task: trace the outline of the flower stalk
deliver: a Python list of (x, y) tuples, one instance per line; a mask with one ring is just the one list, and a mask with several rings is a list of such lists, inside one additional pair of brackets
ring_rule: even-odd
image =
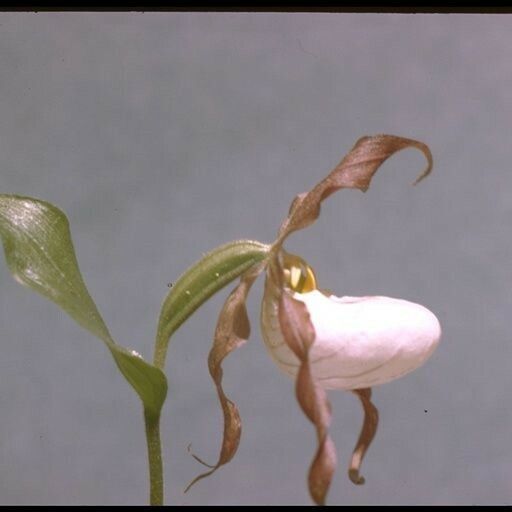
[(150, 494), (149, 499), (150, 505), (164, 505), (164, 499), (163, 463), (162, 460), (160, 434), (160, 415), (154, 415), (145, 410), (144, 413), (145, 427), (149, 465), (150, 487)]

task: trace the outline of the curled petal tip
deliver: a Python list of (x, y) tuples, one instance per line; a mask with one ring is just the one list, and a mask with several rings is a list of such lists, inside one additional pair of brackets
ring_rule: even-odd
[(430, 164), (422, 173), (422, 174), (418, 176), (414, 182), (411, 184), (414, 186), (418, 184), (419, 183), (430, 174), (432, 168)]
[(213, 469), (215, 468), (215, 466), (207, 463), (195, 454), (192, 451), (192, 445), (190, 442), (189, 445), (187, 447), (187, 452), (198, 462), (204, 466), (208, 468)]
[(361, 475), (359, 474), (359, 470), (357, 469), (351, 468), (348, 470), (348, 474), (351, 481), (356, 485), (364, 485), (365, 483), (365, 478)]

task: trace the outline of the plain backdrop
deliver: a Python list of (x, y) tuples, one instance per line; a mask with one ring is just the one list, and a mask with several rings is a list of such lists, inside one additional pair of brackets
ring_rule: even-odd
[[(239, 237), (271, 242), (294, 196), (321, 180), (363, 134), (389, 133), (418, 139), (430, 145), (436, 163), (432, 175), (415, 188), (410, 185), (426, 163), (421, 153), (406, 149), (384, 164), (367, 192), (341, 191), (325, 202), (317, 224), (291, 237), (287, 248), (301, 255), (315, 268), (320, 284), (342, 295), (386, 295), (420, 302), (439, 316), (444, 336), (434, 356), (418, 371), (374, 390), (374, 400), (382, 415), (379, 430), (362, 466), (367, 485), (356, 487), (348, 480), (346, 469), (361, 426), (360, 404), (350, 393), (332, 392), (333, 418), (331, 432), (338, 448), (339, 464), (328, 498), (330, 504), (510, 504), (512, 500), (512, 399), (511, 395), (512, 229), (512, 18), (507, 15), (448, 15), (245, 13), (0, 13), (0, 191), (38, 197), (58, 205), (68, 215), (82, 274), (116, 341), (151, 358), (158, 311), (172, 281), (205, 252)], [(141, 405), (102, 343), (83, 330), (52, 303), (15, 283), (0, 255), (0, 504), (145, 504), (147, 500), (147, 461)], [(305, 477), (316, 448), (315, 432), (295, 401), (293, 382), (280, 372), (265, 352), (259, 328), (261, 279), (250, 294), (251, 339), (225, 362), (225, 391), (239, 406), (244, 424), (240, 450), (231, 463), (184, 495), (183, 489), (202, 469), (186, 448), (213, 462), (221, 445), (222, 417), (206, 362), (218, 313), (229, 290), (223, 290), (199, 310), (173, 337), (166, 367), (170, 389), (161, 422), (168, 504), (310, 504)]]

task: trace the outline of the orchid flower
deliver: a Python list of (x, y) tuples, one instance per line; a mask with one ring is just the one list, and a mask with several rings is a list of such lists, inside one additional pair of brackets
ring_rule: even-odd
[(432, 354), (440, 340), (441, 328), (435, 315), (425, 307), (400, 299), (377, 296), (353, 297), (337, 297), (319, 287), (313, 270), (301, 257), (288, 253), (282, 246), (291, 233), (310, 226), (319, 217), (321, 201), (344, 187), (366, 191), (373, 176), (382, 163), (395, 153), (406, 148), (416, 148), (425, 155), (428, 165), (415, 184), (431, 172), (432, 158), (429, 148), (421, 142), (390, 135), (362, 137), (331, 173), (308, 192), (296, 196), (266, 257), (253, 265), (242, 274), (239, 285), (232, 291), (221, 310), (214, 336), (214, 342), (208, 358), (209, 369), (217, 389), (224, 416), (224, 436), (218, 460), (208, 472), (197, 477), (189, 486), (212, 473), (232, 459), (238, 448), (241, 432), (241, 419), (236, 405), (226, 397), (222, 385), (222, 362), (228, 354), (249, 339), (250, 327), (245, 302), (253, 282), (260, 273), (266, 273), (261, 312), (261, 329), (265, 344), (272, 358), (284, 373), (295, 379), (297, 399), (303, 411), (317, 429), (318, 448), (309, 470), (308, 483), (310, 493), (315, 503), (323, 505), (337, 464), (335, 446), (329, 435), (331, 409), (326, 390), (339, 389), (353, 392), (360, 400), (364, 410), (364, 423), (349, 466), (349, 478), (356, 484), (364, 484), (364, 479), (359, 473), (363, 458), (376, 432), (379, 412), (371, 401), (371, 388), (398, 378), (421, 366)]

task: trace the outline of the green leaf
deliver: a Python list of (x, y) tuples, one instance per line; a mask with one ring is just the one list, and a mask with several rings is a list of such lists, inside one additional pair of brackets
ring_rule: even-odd
[(167, 381), (162, 371), (145, 361), (134, 351), (130, 351), (116, 344), (112, 338), (98, 310), (87, 289), (80, 273), (71, 238), (68, 220), (63, 212), (49, 203), (32, 198), (13, 195), (0, 195), (0, 233), (4, 247), (7, 264), (14, 277), (19, 283), (27, 286), (40, 293), (60, 306), (80, 325), (105, 342), (121, 372), (142, 399), (145, 409), (151, 414), (158, 415), (165, 399), (167, 391)]
[(155, 357), (155, 365), (162, 368), (164, 364), (169, 338), (190, 316), (201, 305), (215, 293), (256, 264), (260, 262), (268, 256), (272, 246), (255, 241), (247, 240), (240, 240), (225, 244), (208, 253), (199, 261), (188, 269), (173, 286), (163, 304), (158, 324)]

